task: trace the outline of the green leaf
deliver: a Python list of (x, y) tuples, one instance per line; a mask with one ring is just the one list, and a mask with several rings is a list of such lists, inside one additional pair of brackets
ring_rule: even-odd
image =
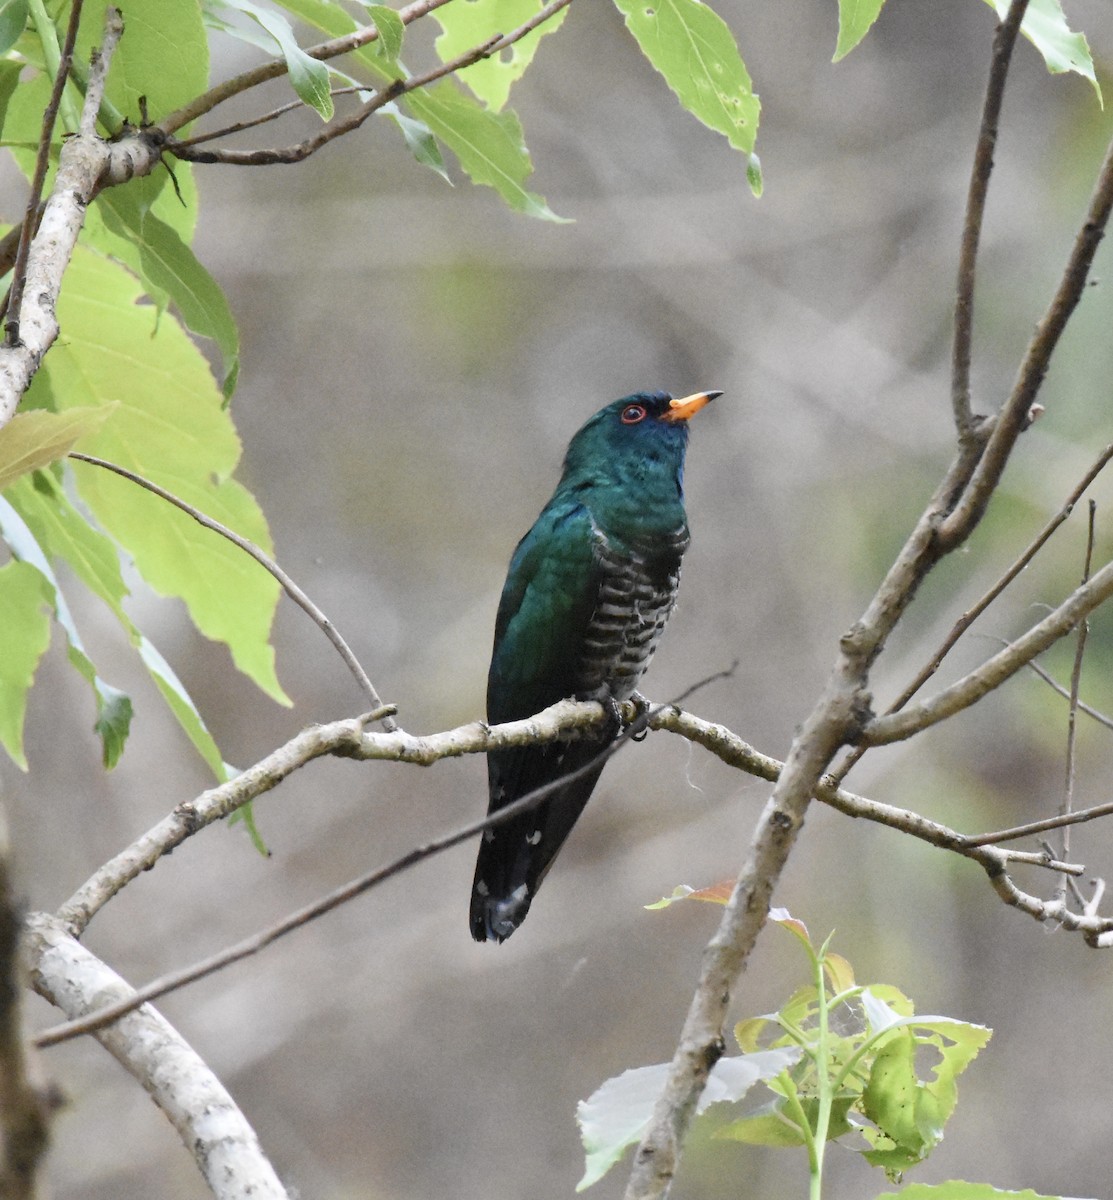
[[(587, 1100), (578, 1105), (577, 1116), (586, 1153), (586, 1171), (576, 1190), (581, 1192), (602, 1178), (630, 1146), (640, 1141), (650, 1121), (655, 1103), (668, 1077), (671, 1064), (658, 1064), (629, 1070), (607, 1081)], [(772, 1078), (796, 1064), (803, 1053), (798, 1046), (720, 1059), (711, 1072), (696, 1111), (702, 1112), (713, 1103), (741, 1100), (756, 1083)]]
[(28, 693), (39, 663), (49, 644), (50, 632), (48, 609), (50, 602), (48, 587), (39, 572), (25, 562), (13, 561), (0, 569), (0, 611), (5, 615), (0, 624), (0, 742), (17, 765), (25, 771), (28, 766), (23, 747), (23, 733)]
[[(992, 1031), (984, 1027), (941, 1016), (902, 1016), (876, 996), (873, 989), (866, 989), (860, 997), (873, 1038), (884, 1035), (873, 1057), (861, 1109), (878, 1128), (862, 1130), (873, 1149), (863, 1152), (868, 1161), (895, 1173), (923, 1160), (942, 1138), (945, 1124), (957, 1103), (956, 1079), (988, 1041)], [(920, 1078), (917, 1068), (929, 1051), (936, 1060), (929, 1079)]]
[(102, 740), (102, 759), (107, 769), (115, 766), (126, 743), (133, 711), (130, 699), (125, 693), (103, 681), (86, 652), (70, 610), (43, 547), (13, 504), (0, 497), (0, 531), (15, 556), (38, 572), (44, 580), (55, 617), (65, 633), (68, 641), (68, 656), (71, 663), (93, 688), (97, 709), (97, 718), (93, 729)]
[(753, 154), (761, 106), (728, 25), (712, 10), (698, 0), (614, 0), (644, 54), (690, 113), (710, 128), (726, 136), (731, 145), (748, 156), (747, 176), (755, 196), (761, 194), (760, 166)]
[[(119, 407), (84, 445), (88, 452), (125, 466), (165, 486), (186, 501), (268, 550), (271, 544), (262, 514), (252, 496), (230, 477), (240, 455), (240, 442), (204, 359), (175, 320), (167, 315), (155, 324), (153, 309), (139, 306), (140, 288), (124, 269), (79, 246), (67, 272), (58, 307), (64, 338), (50, 351), (28, 394), (32, 403), (63, 409), (118, 401)], [(131, 554), (140, 573), (156, 591), (184, 599), (194, 623), (204, 635), (228, 644), (236, 666), (279, 702), (288, 702), (275, 676), (269, 632), (279, 592), (278, 583), (242, 551), (139, 486), (96, 467), (74, 463), (79, 492), (101, 526)]]
[[(443, 62), (447, 62), (500, 34), (510, 33), (535, 16), (544, 6), (543, 0), (459, 0), (434, 11), (433, 15), (444, 31), (436, 40), (437, 52)], [(459, 77), (479, 99), (496, 112), (505, 107), (511, 86), (522, 76), (532, 61), (542, 36), (560, 27), (567, 13), (567, 7), (514, 44), (508, 50), (478, 62), (459, 73)]]
[(114, 404), (99, 407), (75, 408), (61, 415), (41, 410), (17, 413), (8, 424), (0, 428), (0, 491), (5, 490), (21, 476), (43, 467), (65, 456), (83, 436), (98, 429), (113, 411)]
[[(198, 0), (129, 0), (122, 8), (126, 28), (113, 57), (107, 83), (107, 97), (122, 114), (137, 124), (141, 115), (140, 99), (145, 97), (148, 114), (152, 122), (185, 104), (207, 88), (209, 67), (208, 42)], [(110, 0), (85, 0), (74, 62), (88, 64), (90, 52), (103, 38), (105, 11)]]
[[(785, 1147), (804, 1145), (807, 1141), (806, 1133), (797, 1122), (785, 1099), (780, 1097), (755, 1113), (727, 1124), (716, 1131), (713, 1136), (718, 1140), (730, 1140), (752, 1145), (767, 1145)], [(835, 1140), (855, 1128), (848, 1117), (857, 1099), (857, 1095), (835, 1097), (832, 1101), (826, 1140)], [(818, 1100), (814, 1098), (801, 1098), (801, 1104), (810, 1129), (814, 1135), (819, 1107)]]
[[(118, 553), (110, 540), (76, 513), (59, 484), (45, 471), (20, 480), (7, 494), (45, 551), (53, 557), (63, 559), (85, 585), (108, 604), (127, 633), (167, 704), (219, 781), (228, 778), (221, 754), (186, 690), (154, 645), (140, 632), (123, 609), (122, 600), (128, 594), (120, 570)], [(111, 765), (110, 752), (120, 753), (112, 741), (119, 736), (118, 726), (110, 720), (115, 711), (107, 706), (103, 713), (98, 705), (98, 730), (104, 743), (106, 765)], [(102, 719), (110, 722), (105, 730), (100, 729)]]
[(4, 54), (13, 47), (27, 25), (29, 10), (28, 0), (4, 0), (0, 5), (0, 54)]
[(405, 28), (404, 24), (396, 11), (384, 5), (371, 4), (367, 6), (367, 11), (379, 34), (378, 38), (374, 45), (378, 54), (391, 62), (397, 61), (401, 53)]
[[(1021, 33), (1032, 43), (1043, 58), (1050, 73), (1074, 72), (1089, 80), (1095, 90), (1099, 103), (1103, 106), (1102, 90), (1096, 76), (1093, 62), (1085, 35), (1073, 32), (1069, 26), (1059, 0), (1030, 0), (1021, 25)], [(1009, 0), (985, 0), (996, 11), (1000, 20), (1004, 18), (1010, 6)]]
[[(139, 274), (154, 299), (164, 294), (175, 305), (187, 327), (195, 334), (213, 339), (220, 349), (225, 369), (223, 391), (226, 399), (233, 394), (239, 370), (239, 336), (233, 315), (222, 290), (177, 231), (137, 203), (137, 195), (128, 187), (107, 188), (98, 198), (96, 204), (110, 234), (123, 241), (106, 247)], [(128, 245), (136, 252), (129, 253)]]
[(226, 781), (231, 775), (215, 742), (206, 727), (187, 690), (160, 652), (145, 636), (141, 635), (136, 646), (142, 660), (161, 694), (185, 732), (220, 782)]
[(280, 14), (255, 4), (252, 0), (221, 0), (226, 6), (242, 12), (255, 20), (273, 37), (286, 61), (290, 82), (299, 98), (318, 113), (322, 120), (328, 121), (334, 115), (334, 105), (330, 94), (329, 71), (325, 63), (310, 56), (298, 45), (288, 20)]
[(421, 121), (401, 111), (395, 102), (389, 102), (379, 110), (381, 114), (394, 121), (399, 128), (412, 155), (418, 163), (433, 170), (451, 185), (451, 180), (446, 168), (437, 142), (429, 128)]
[(832, 61), (838, 62), (860, 43), (879, 16), (884, 0), (839, 0), (839, 30), (836, 50)]
[(512, 209), (540, 219), (560, 221), (541, 197), (525, 189), (524, 183), (533, 169), (523, 141), (520, 123), (513, 112), (491, 113), (447, 80), (434, 87), (412, 92), (405, 97), (405, 104), (455, 155), (472, 182), (494, 188)]
[(1002, 1190), (985, 1183), (976, 1183), (961, 1181), (950, 1181), (937, 1185), (914, 1184), (895, 1192), (887, 1192), (879, 1196), (878, 1200), (925, 1200), (1062, 1200), (1062, 1198), (1042, 1195), (1028, 1189), (1021, 1191)]
[(118, 551), (107, 536), (93, 527), (76, 511), (58, 482), (50, 472), (39, 472), (32, 476), (23, 478), (5, 494), (31, 530), (37, 542), (49, 557), (63, 560), (86, 587), (105, 602), (129, 635), (139, 635), (123, 607), (123, 601), (128, 592), (121, 573)]

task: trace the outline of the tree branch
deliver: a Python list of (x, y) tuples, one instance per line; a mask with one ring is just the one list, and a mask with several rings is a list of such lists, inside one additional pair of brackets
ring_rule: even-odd
[(150, 172), (158, 161), (158, 150), (141, 135), (128, 136), (110, 144), (95, 136), (95, 121), (114, 43), (120, 32), (118, 12), (109, 9), (104, 46), (90, 72), (79, 134), (63, 143), (53, 191), (47, 202), (27, 255), (24, 296), (18, 312), (11, 308), (8, 318), (18, 322), (19, 342), (0, 347), (0, 427), (11, 420), (44, 355), (58, 336), (59, 329), (55, 309), (64, 273), (72, 255), (87, 207), (101, 186)]
[[(202, 960), (158, 978), (121, 999), (38, 1035), (33, 1041), (41, 1049), (101, 1029), (140, 1006), (256, 954), (289, 933), (321, 917), (423, 861), (516, 817), (568, 782), (567, 776), (535, 790), (484, 818), (437, 837), (331, 891), (258, 932)], [(848, 816), (869, 820), (976, 861), (994, 879), (1014, 864), (1039, 866), (1067, 875), (1082, 875), (1084, 867), (1056, 860), (1043, 852), (1012, 851), (986, 845), (986, 838), (972, 839), (922, 815), (860, 796), (840, 788), (830, 775), (823, 777), (816, 793), (818, 799)], [(783, 763), (762, 754), (724, 726), (707, 722), (671, 704), (653, 708), (629, 726), (621, 739), (601, 753), (609, 757), (643, 726), (677, 734), (708, 749), (727, 764), (773, 782), (784, 771)], [(401, 757), (400, 761), (416, 761), (411, 755), (444, 757), (466, 752), (481, 752), (493, 742), (521, 744), (521, 723), (487, 729), (488, 739), (482, 737), (482, 727), (473, 725), (425, 738), (419, 750), (412, 740), (395, 741), (389, 749), (381, 735), (367, 734), (357, 757)], [(598, 724), (604, 715), (598, 704), (565, 702), (535, 718), (544, 741), (567, 732), (566, 719), (576, 719), (576, 728)], [(1089, 931), (1113, 928), (1113, 922), (1095, 918), (1086, 927)], [(580, 768), (582, 774), (597, 768), (597, 759)], [(72, 928), (66, 914), (73, 901), (58, 917)]]
[[(170, 1120), (195, 1159), (214, 1196), (222, 1200), (290, 1200), (262, 1150), (256, 1136), (224, 1086), (170, 1024), (150, 1007), (123, 1017), (118, 1024), (97, 1033), (98, 1040), (143, 1086)], [(131, 990), (124, 980), (78, 943), (59, 920), (40, 913), (29, 918), (25, 941), (35, 991), (75, 1018), (108, 1001), (130, 996)]]
[(999, 410), (983, 454), (960, 501), (939, 528), (940, 543), (950, 549), (963, 542), (978, 521), (999, 481), (1017, 437), (1024, 429), (1060, 338), (1083, 293), (1093, 261), (1113, 208), (1113, 146), (1110, 142), (1089, 206), (1086, 218), (1077, 235), (1060, 283), (1030, 342), (1011, 393)]
[(1056, 609), (1026, 633), (972, 672), (929, 699), (900, 712), (874, 718), (861, 731), (860, 743), (867, 746), (878, 746), (905, 739), (965, 709), (999, 686), (1073, 628), (1113, 594), (1113, 563), (1109, 563), (1076, 590)]
[(958, 268), (952, 350), (952, 404), (956, 429), (962, 445), (971, 439), (975, 422), (971, 407), (970, 384), (976, 264), (1004, 92), (1013, 49), (1030, 0), (1012, 0), (1005, 18), (998, 26), (995, 36), (981, 124), (971, 172)]
[[(20, 342), (19, 319), (26, 279), (26, 266), (31, 240), (36, 228), (49, 161), (54, 127), (63, 94), (72, 66), (74, 48), (84, 0), (73, 0), (60, 60), (56, 69), (50, 96), (44, 113), (38, 149), (23, 222), (20, 227), (10, 289), (4, 306), (8, 317), (5, 329), (7, 345), (14, 346)], [(119, 20), (119, 13), (114, 8), (115, 22), (110, 14), (106, 14), (105, 52), (110, 57), (118, 35), (112, 36), (109, 32)]]

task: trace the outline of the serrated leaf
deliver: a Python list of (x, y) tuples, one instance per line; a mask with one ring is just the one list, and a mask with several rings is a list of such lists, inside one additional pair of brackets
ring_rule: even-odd
[(108, 231), (134, 248), (134, 255), (118, 244), (108, 247), (139, 274), (154, 299), (163, 294), (174, 304), (187, 327), (194, 333), (215, 341), (222, 355), (225, 374), (223, 392), (226, 400), (233, 394), (239, 371), (239, 336), (235, 321), (223, 291), (176, 230), (136, 202), (136, 194), (128, 187), (116, 187), (103, 191), (95, 202)]
[[(0, 497), (0, 532), (15, 556), (39, 573), (45, 584), (44, 594), (48, 597), (56, 619), (67, 637), (69, 661), (93, 688), (97, 709), (97, 717), (93, 728), (102, 741), (102, 759), (107, 769), (115, 766), (126, 742), (133, 710), (130, 699), (125, 693), (102, 680), (86, 652), (67, 602), (43, 547), (16, 507), (6, 499)], [(29, 485), (29, 480), (21, 480), (19, 485)]]
[(76, 408), (61, 414), (40, 410), (17, 413), (0, 431), (0, 491), (4, 491), (21, 476), (43, 467), (65, 456), (83, 436), (98, 429), (109, 416), (115, 406), (105, 405), (100, 407)]
[(877, 19), (885, 0), (839, 0), (839, 29), (836, 50), (832, 61), (838, 62), (860, 43)]
[(39, 663), (49, 644), (50, 632), (48, 609), (50, 602), (48, 587), (39, 572), (26, 563), (16, 560), (0, 568), (0, 611), (5, 615), (0, 624), (0, 741), (14, 762), (25, 771), (28, 766), (23, 746), (23, 733), (28, 693)]
[[(992, 1035), (987, 1028), (941, 1016), (896, 1016), (891, 1007), (881, 1005), (864, 991), (862, 998), (873, 1034), (886, 1034), (872, 1058), (868, 1081), (862, 1096), (862, 1110), (878, 1128), (862, 1132), (875, 1148), (863, 1153), (867, 1160), (890, 1171), (901, 1171), (921, 1161), (938, 1143), (957, 1102), (956, 1078), (970, 1063)], [(937, 1060), (929, 1078), (921, 1078), (919, 1072), (924, 1050), (932, 1050)]]
[(27, 25), (29, 9), (28, 0), (4, 0), (0, 5), (0, 54), (4, 54), (13, 47)]
[[(650, 1121), (656, 1100), (668, 1077), (670, 1063), (630, 1069), (607, 1081), (587, 1100), (578, 1105), (577, 1116), (585, 1149), (586, 1169), (576, 1191), (582, 1191), (596, 1182), (621, 1158), (626, 1149), (640, 1141)], [(754, 1084), (770, 1078), (795, 1065), (803, 1052), (798, 1046), (721, 1059), (711, 1071), (696, 1111), (703, 1112), (713, 1103), (741, 1100)]]
[[(229, 477), (240, 456), (240, 443), (205, 360), (172, 316), (165, 315), (153, 329), (153, 311), (138, 304), (141, 293), (136, 281), (121, 267), (79, 247), (66, 274), (59, 303), (59, 318), (67, 336), (56, 344), (37, 375), (28, 396), (60, 409), (118, 401), (120, 407), (86, 443), (88, 452), (125, 466), (167, 487), (189, 503), (269, 550), (270, 540), (262, 514), (248, 491)], [(228, 645), (236, 666), (279, 702), (288, 702), (275, 676), (269, 632), (279, 592), (277, 582), (242, 551), (137, 485), (96, 467), (74, 463), (79, 492), (101, 526), (129, 552), (141, 574), (157, 592), (182, 597), (199, 631)]]
[(747, 177), (754, 195), (760, 195), (760, 166), (753, 154), (761, 106), (728, 25), (700, 0), (614, 0), (643, 53), (663, 77), (684, 108), (710, 128), (724, 135), (732, 146), (747, 155)]
[(412, 92), (405, 97), (405, 104), (455, 155), (473, 183), (493, 187), (512, 209), (537, 218), (558, 222), (564, 220), (552, 212), (542, 197), (528, 191), (523, 185), (533, 169), (523, 141), (520, 123), (513, 112), (491, 113), (447, 80), (434, 87)]
[(1027, 1189), (1022, 1191), (1002, 1190), (985, 1183), (975, 1183), (955, 1180), (935, 1185), (913, 1184), (896, 1192), (886, 1192), (879, 1196), (878, 1200), (941, 1200), (1065, 1200), (1057, 1196), (1046, 1196)]
[[(1032, 44), (1043, 58), (1050, 73), (1074, 72), (1090, 81), (1095, 90), (1099, 103), (1103, 107), (1102, 91), (1096, 76), (1093, 61), (1085, 35), (1071, 31), (1059, 0), (1030, 0), (1021, 25), (1021, 32)], [(1010, 6), (1009, 0), (985, 0), (996, 11), (1000, 20), (1004, 18)]]
[[(434, 11), (433, 15), (444, 30), (434, 43), (442, 62), (448, 62), (497, 35), (510, 33), (535, 16), (544, 6), (543, 0), (459, 0)], [(514, 44), (508, 50), (478, 62), (458, 73), (458, 77), (491, 109), (497, 112), (505, 106), (512, 86), (524, 73), (532, 61), (541, 38), (559, 28), (568, 12), (565, 8)]]
[(325, 63), (308, 55), (298, 44), (288, 20), (281, 14), (257, 5), (250, 0), (221, 0), (226, 6), (242, 12), (260, 24), (274, 39), (285, 60), (291, 85), (300, 99), (315, 110), (324, 121), (331, 120), (335, 110), (330, 92), (329, 71)]

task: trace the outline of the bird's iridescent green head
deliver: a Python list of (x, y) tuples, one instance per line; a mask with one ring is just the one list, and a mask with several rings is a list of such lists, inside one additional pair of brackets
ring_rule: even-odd
[(680, 487), (690, 419), (709, 402), (723, 393), (706, 390), (678, 400), (663, 392), (635, 393), (607, 405), (587, 421), (572, 439), (565, 458), (562, 487), (613, 484), (624, 487), (655, 484)]

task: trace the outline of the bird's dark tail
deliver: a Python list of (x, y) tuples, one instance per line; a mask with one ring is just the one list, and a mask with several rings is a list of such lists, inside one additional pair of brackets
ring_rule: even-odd
[[(470, 909), (470, 929), (476, 941), (504, 941), (522, 923), (549, 867), (587, 803), (603, 769), (603, 762), (567, 783), (542, 802), (505, 823), (484, 832), (478, 856)], [(585, 766), (603, 754), (610, 740), (586, 739), (575, 743), (516, 748), (488, 755), (491, 802), (489, 811), (494, 812), (539, 787)]]

